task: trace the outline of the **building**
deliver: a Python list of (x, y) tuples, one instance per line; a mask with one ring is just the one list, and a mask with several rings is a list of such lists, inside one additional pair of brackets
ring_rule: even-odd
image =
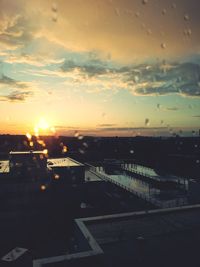
[(46, 176), (47, 172), (47, 155), (46, 150), (42, 151), (34, 151), (30, 150), (32, 151), (18, 151), (12, 152), (12, 150), (9, 154), (9, 163), (10, 175), (14, 177), (20, 177), (24, 179), (30, 180), (31, 179), (35, 180), (38, 179), (43, 176)]
[(6, 199), (9, 195), (9, 201), (15, 199), (14, 203), (28, 203), (29, 200), (34, 201), (38, 201), (38, 205), (41, 200), (38, 195), (41, 191), (44, 199), (46, 195), (43, 192), (50, 192), (56, 188), (58, 190), (59, 188), (63, 191), (68, 187), (73, 184), (80, 184), (84, 182), (85, 172), (84, 165), (70, 158), (64, 158), (48, 159), (47, 151), (45, 150), (43, 151), (17, 151), (9, 153), (9, 160), (0, 161), (0, 198)]
[[(195, 205), (176, 208), (172, 208), (159, 210), (152, 210), (119, 214), (86, 218), (75, 219), (74, 232), (70, 250), (66, 248), (66, 244), (52, 241), (52, 246), (48, 244), (50, 248), (43, 251), (35, 255), (33, 250), (25, 247), (17, 247), (6, 253), (0, 252), (0, 256), (6, 266), (61, 267), (67, 266), (74, 267), (84, 267), (88, 266), (103, 267), (107, 267), (114, 266), (119, 267), (123, 266), (130, 267), (134, 266), (139, 267), (153, 266), (158, 267), (162, 266), (166, 267), (170, 266), (175, 267), (180, 266), (184, 267), (191, 266), (198, 266), (199, 258), (199, 247), (200, 237), (199, 233), (200, 227), (200, 205)], [(15, 256), (19, 255), (18, 258), (11, 259), (11, 252)]]
[(54, 180), (56, 180), (60, 182), (60, 183), (71, 184), (79, 184), (84, 182), (85, 178), (85, 166), (82, 164), (68, 157), (66, 158), (56, 158), (48, 159), (47, 162), (48, 170), (53, 173)]

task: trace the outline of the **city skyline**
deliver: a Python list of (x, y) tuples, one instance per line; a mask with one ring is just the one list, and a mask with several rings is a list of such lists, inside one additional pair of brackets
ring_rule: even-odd
[(200, 115), (200, 70), (199, 17), (198, 12), (200, 4), (197, 0), (188, 1), (140, 0), (130, 1), (115, 0), (105, 1), (78, 0), (72, 1), (31, 1), (0, 1), (0, 113), (0, 134), (23, 134), (30, 133), (72, 135), (78, 131), (85, 135), (114, 136), (157, 135), (169, 135), (174, 134), (191, 135), (198, 134)]

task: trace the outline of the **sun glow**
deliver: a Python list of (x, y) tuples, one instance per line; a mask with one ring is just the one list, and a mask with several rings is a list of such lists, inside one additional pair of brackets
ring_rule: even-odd
[(47, 122), (47, 119), (43, 117), (41, 117), (37, 123), (35, 125), (34, 130), (35, 136), (39, 137), (40, 134), (55, 134), (55, 129), (49, 122), (48, 120)]
[(38, 123), (37, 128), (42, 130), (46, 130), (50, 127), (49, 124), (45, 118), (40, 118), (39, 122)]

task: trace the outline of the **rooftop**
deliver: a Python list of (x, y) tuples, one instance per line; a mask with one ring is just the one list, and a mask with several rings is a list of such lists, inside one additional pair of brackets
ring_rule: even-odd
[(8, 154), (13, 155), (22, 155), (37, 154), (42, 154), (46, 152), (42, 151), (35, 151), (31, 150), (29, 151), (10, 151), (10, 153)]
[(69, 167), (82, 166), (84, 165), (68, 157), (65, 158), (56, 158), (48, 159), (47, 161), (47, 165), (50, 167)]
[(78, 228), (89, 242), (91, 250), (86, 249), (80, 253), (76, 253), (72, 255), (61, 255), (57, 257), (52, 257), (38, 259), (33, 261), (33, 266), (37, 267), (41, 266), (66, 266), (66, 261), (73, 259), (79, 260), (73, 266), (86, 266), (79, 263), (80, 258), (97, 255), (101, 255), (100, 259), (93, 259), (89, 266), (99, 266), (103, 267), (114, 266), (134, 266), (164, 266), (194, 266), (193, 263), (199, 258), (198, 245), (200, 240), (200, 236), (198, 233), (200, 229), (200, 205), (193, 206), (136, 212), (77, 219), (75, 220)]
[(10, 169), (9, 171), (9, 161), (5, 160), (4, 161), (0, 161), (0, 173), (9, 173)]
[[(134, 173), (142, 175), (148, 178), (150, 178), (157, 181), (164, 182), (171, 182), (169, 181), (176, 182), (180, 182), (184, 183), (185, 181), (186, 180), (181, 177), (178, 177), (174, 175), (168, 174), (164, 175), (163, 173), (162, 175), (155, 171), (154, 169), (140, 165), (136, 164), (130, 164), (129, 166), (125, 166), (124, 169), (128, 170)], [(127, 163), (126, 165), (128, 165)]]

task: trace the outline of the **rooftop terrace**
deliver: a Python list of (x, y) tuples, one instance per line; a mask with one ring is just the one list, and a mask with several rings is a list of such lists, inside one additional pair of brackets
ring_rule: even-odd
[(71, 167), (82, 166), (84, 165), (68, 157), (66, 158), (56, 158), (48, 159), (47, 162), (48, 166), (51, 167)]

